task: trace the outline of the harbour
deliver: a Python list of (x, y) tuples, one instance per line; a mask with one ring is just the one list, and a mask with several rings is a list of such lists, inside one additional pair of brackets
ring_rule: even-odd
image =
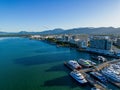
[(1, 71), (0, 78), (0, 90), (54, 90), (74, 90), (78, 89), (83, 90), (90, 88), (88, 87), (82, 87), (74, 81), (68, 75), (69, 70), (65, 67), (64, 67), (63, 63), (65, 60), (76, 59), (80, 58), (80, 55), (84, 56), (83, 57), (87, 56), (86, 58), (90, 57), (89, 56), (89, 54), (84, 53), (80, 53), (75, 50), (76, 49), (71, 49), (63, 47), (59, 47), (58, 49), (55, 45), (48, 44), (40, 41), (32, 40), (27, 39), (29, 38), (21, 38), (17, 37), (13, 38), (9, 37), (10, 38), (4, 38), (1, 40), (0, 41), (0, 51), (1, 49), (0, 58), (1, 56), (0, 65), (0, 73)]
[[(34, 50), (36, 50), (34, 54), (32, 53), (31, 53), (32, 55), (36, 54), (41, 56), (35, 56), (28, 58), (26, 58), (16, 59), (14, 64), (17, 65), (17, 69), (19, 65), (19, 68), (24, 67), (28, 68), (28, 66), (32, 68), (32, 67), (36, 67), (35, 69), (39, 70), (40, 68), (44, 68), (47, 74), (43, 77), (41, 82), (41, 80), (38, 79), (38, 77), (41, 78), (41, 74), (44, 75), (44, 73), (42, 74), (41, 72), (45, 72), (41, 70), (40, 75), (40, 76), (37, 76), (38, 81), (40, 82), (32, 85), (35, 89), (36, 85), (37, 85), (43, 82), (44, 83), (40, 85), (44, 87), (39, 87), (37, 88), (41, 88), (41, 90), (42, 90), (48, 86), (49, 88), (53, 89), (53, 87), (56, 87), (56, 90), (59, 90), (58, 87), (63, 87), (63, 89), (69, 90), (71, 86), (76, 87), (77, 89), (84, 90), (89, 90), (93, 87), (100, 88), (103, 90), (107, 90), (115, 88), (117, 90), (119, 88), (120, 84), (112, 81), (108, 80), (107, 87), (105, 87), (102, 83), (91, 78), (92, 77), (88, 74), (91, 72), (100, 71), (104, 68), (109, 66), (112, 62), (112, 64), (120, 62), (119, 61), (118, 59), (112, 61), (110, 60), (106, 61), (108, 62), (99, 63), (95, 60), (91, 60), (91, 55), (87, 53), (83, 52), (79, 52), (75, 49), (74, 48), (72, 49), (65, 47), (56, 47), (56, 45), (53, 45), (49, 44), (39, 41), (34, 40), (30, 40), (26, 38), (17, 38), (13, 39), (6, 39), (0, 42), (3, 43), (7, 43), (8, 41), (17, 40), (20, 46), (21, 41), (23, 42), (24, 40), (28, 42), (29, 43), (31, 43), (30, 47), (34, 45), (36, 46), (33, 48), (37, 48)], [(77, 85), (76, 81), (72, 81), (71, 77), (68, 75), (73, 68), (71, 66), (69, 71), (63, 64), (64, 62), (68, 62), (70, 60), (77, 60), (81, 58), (83, 58), (87, 60), (96, 61), (97, 63), (98, 64), (92, 67), (85, 67), (78, 70), (79, 72), (83, 74), (86, 79), (89, 83), (89, 84), (91, 84), (86, 87), (81, 87), (78, 83)], [(45, 49), (46, 46), (52, 48), (53, 51), (59, 50), (61, 51), (56, 52), (48, 53), (50, 54), (46, 53), (46, 52), (48, 48)], [(51, 78), (53, 78), (53, 80), (44, 80), (46, 76), (47, 79), (47, 75), (53, 75), (48, 77)], [(44, 49), (39, 51), (38, 49), (42, 43), (42, 48), (44, 45)], [(50, 58), (45, 58), (46, 55), (51, 55), (48, 57), (54, 58), (50, 60), (48, 59)], [(64, 58), (58, 58), (58, 54), (59, 55), (62, 55), (62, 57), (65, 55), (65, 57)], [(39, 60), (41, 57), (44, 58), (44, 60), (47, 60), (47, 62), (45, 61)], [(13, 86), (11, 89), (12, 90), (16, 90), (12, 88), (15, 88), (14, 83)], [(43, 53), (38, 53), (42, 51), (45, 50), (45, 52)], [(5, 85), (1, 86), (1, 89), (3, 89), (6, 87), (2, 87)], [(25, 46), (26, 48), (26, 44), (22, 44)], [(20, 54), (20, 51), (19, 50), (18, 55)], [(60, 80), (60, 81), (58, 84), (57, 82)], [(28, 89), (28, 87), (26, 87), (26, 90)], [(72, 90), (73, 90), (76, 88), (72, 88)], [(28, 76), (30, 75), (26, 73)], [(61, 83), (65, 81), (65, 83)], [(18, 84), (16, 88), (19, 86)], [(22, 49), (21, 53), (23, 50), (22, 48), (21, 51)], [(1, 55), (4, 54), (3, 52)], [(31, 89), (29, 88), (30, 89), (28, 90), (33, 90)], [(18, 47), (17, 45), (16, 49)], [(28, 53), (28, 52), (29, 51), (25, 52)], [(66, 66), (69, 67), (69, 65)], [(26, 80), (29, 81), (29, 80), (30, 79)], [(63, 86), (64, 84), (65, 86), (65, 87)], [(57, 55), (57, 56), (53, 56), (56, 55)], [(31, 72), (30, 70), (29, 73)], [(59, 74), (54, 74), (57, 73)], [(56, 77), (57, 79), (54, 78)], [(36, 83), (36, 78), (35, 81)], [(36, 61), (35, 59), (36, 57)], [(22, 81), (21, 79), (20, 81)], [(29, 86), (29, 84), (27, 85)], [(10, 88), (9, 86), (8, 88)], [(22, 86), (21, 88), (23, 88)], [(64, 50), (66, 51), (63, 51)], [(22, 65), (24, 66), (21, 66)], [(37, 74), (37, 71), (36, 72)], [(23, 75), (24, 77), (24, 74)]]
[[(116, 64), (116, 63), (120, 62), (119, 58), (118, 60), (119, 56), (120, 55), (115, 54), (112, 50), (112, 52), (108, 50), (101, 50), (103, 49), (99, 50), (100, 49), (96, 50), (98, 49), (95, 50), (95, 48), (91, 49), (93, 48), (89, 49), (91, 48), (84, 48), (80, 49), (79, 47), (79, 51), (77, 48), (78, 51), (91, 53), (105, 56), (109, 57), (116, 58), (116, 60), (112, 60), (110, 61), (101, 56), (98, 56), (98, 58), (92, 58), (96, 60), (98, 59), (99, 64), (97, 66), (96, 63), (95, 63), (90, 60), (86, 60), (82, 59), (75, 61), (74, 59), (73, 61), (71, 60), (67, 63), (68, 62), (64, 62), (65, 67), (66, 66), (73, 71), (75, 70), (83, 75), (84, 75), (85, 79), (89, 82), (90, 85), (94, 86), (94, 88), (102, 90), (111, 90), (111, 89), (104, 85), (104, 82), (100, 82), (95, 80), (96, 79), (91, 79), (90, 75), (88, 74), (89, 72), (92, 73), (96, 73), (100, 72), (99, 75), (101, 72), (101, 70), (102, 72), (104, 68), (108, 67), (112, 64)], [(116, 82), (114, 82), (107, 77), (105, 75), (104, 79), (105, 77), (110, 80), (107, 80), (114, 85), (118, 87), (120, 87), (119, 85), (120, 83)], [(82, 68), (79, 68), (74, 67), (75, 64), (77, 66), (82, 67), (80, 66), (78, 64), (82, 65), (83, 67)], [(74, 65), (73, 66), (70, 65), (70, 63)], [(94, 63), (92, 67), (92, 64), (91, 63)], [(83, 68), (84, 67), (86, 67), (87, 68)], [(104, 73), (100, 74), (102, 75)], [(75, 45), (74, 47), (76, 47)], [(101, 61), (101, 65), (100, 63)], [(108, 83), (107, 81), (106, 83)], [(96, 78), (96, 75), (95, 76)]]
[(120, 0), (58, 0), (0, 0), (0, 14), (1, 12), (0, 21), (1, 19), (0, 26), (0, 90), (120, 90), (120, 11)]

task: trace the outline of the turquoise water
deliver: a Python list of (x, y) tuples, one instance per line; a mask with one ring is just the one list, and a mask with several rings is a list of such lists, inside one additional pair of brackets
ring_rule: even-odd
[[(90, 55), (86, 53), (78, 52), (74, 49), (72, 49), (61, 47), (57, 48), (55, 45), (51, 45), (40, 41), (31, 40), (24, 38), (0, 38), (0, 90), (90, 90), (90, 88), (89, 86), (85, 87), (81, 86), (72, 79), (69, 75), (70, 70), (68, 69), (63, 65), (64, 61), (67, 61), (71, 59), (77, 59), (82, 58), (89, 59)], [(120, 90), (111, 85), (109, 86), (115, 89), (113, 90)]]

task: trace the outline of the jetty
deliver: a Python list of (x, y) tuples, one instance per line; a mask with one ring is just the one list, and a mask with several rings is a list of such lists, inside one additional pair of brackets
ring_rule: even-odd
[(99, 64), (99, 65), (94, 67), (95, 70), (99, 71), (106, 67), (107, 67), (111, 64), (114, 64), (120, 62), (120, 59), (118, 59), (116, 60), (109, 61)]
[(98, 81), (97, 81), (90, 77), (91, 76), (86, 73), (82, 73), (86, 79), (90, 84), (91, 85), (95, 87), (100, 89), (101, 90), (107, 90), (107, 87)]

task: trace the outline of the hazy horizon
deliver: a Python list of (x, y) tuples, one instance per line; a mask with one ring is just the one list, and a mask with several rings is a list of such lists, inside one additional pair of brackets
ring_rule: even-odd
[(120, 0), (0, 0), (0, 14), (1, 12), (0, 19), (0, 31), (7, 32), (17, 32), (21, 31), (36, 32), (40, 32), (46, 30), (51, 30), (56, 28), (69, 29), (81, 27), (120, 27), (120, 11), (119, 13), (120, 7)]
[[(110, 26), (108, 27), (80, 27), (72, 28), (68, 29), (58, 28), (51, 29), (52, 32), (52, 30), (61, 29), (65, 31), (68, 30), (83, 28), (97, 28), (95, 29), (100, 28), (120, 28), (120, 27), (114, 27)], [(13, 33), (24, 32), (24, 31), (27, 32), (40, 32), (49, 31), (51, 30), (47, 30), (35, 31), (23, 30), (19, 30), (21, 31), (0, 31), (1, 32)]]

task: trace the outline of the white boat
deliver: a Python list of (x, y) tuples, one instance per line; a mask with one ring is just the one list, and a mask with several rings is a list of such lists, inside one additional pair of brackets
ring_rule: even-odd
[(106, 60), (106, 58), (102, 56), (91, 56), (91, 58), (99, 61), (105, 62)]
[(80, 64), (86, 67), (91, 67), (97, 64), (93, 62), (92, 61), (83, 59), (79, 59), (78, 62)]
[(106, 68), (102, 70), (102, 73), (108, 78), (116, 82), (120, 82), (120, 73), (114, 70), (113, 68), (109, 67), (110, 68)]
[(81, 67), (78, 63), (78, 62), (74, 60), (70, 60), (68, 63), (68, 65), (69, 65), (74, 69), (81, 69)]
[(103, 56), (99, 56), (97, 57), (99, 61), (105, 62), (106, 60)]
[(98, 88), (94, 87), (92, 88), (90, 89), (92, 90), (101, 90)]
[(87, 81), (81, 73), (77, 71), (72, 71), (70, 74), (71, 77), (75, 79), (78, 83), (83, 84), (87, 83)]

